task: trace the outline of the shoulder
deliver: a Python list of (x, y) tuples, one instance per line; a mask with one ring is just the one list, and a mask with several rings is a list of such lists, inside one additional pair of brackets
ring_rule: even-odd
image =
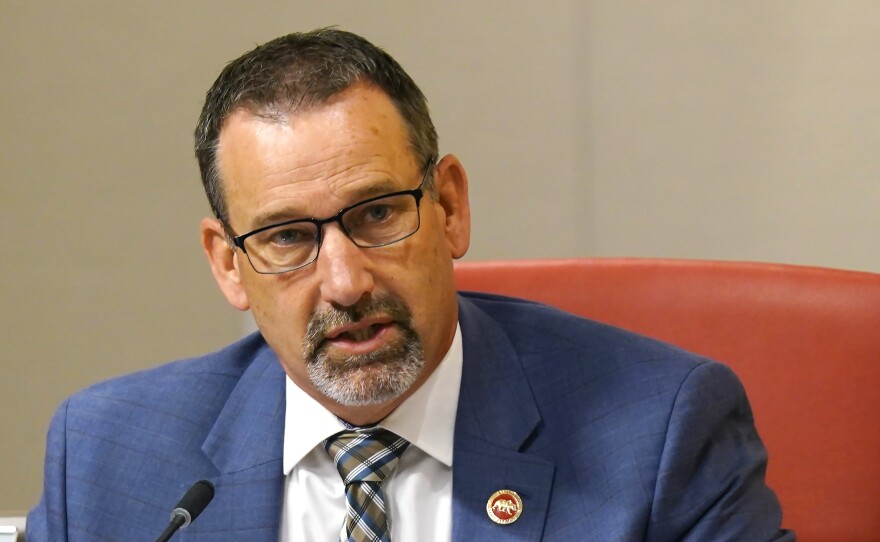
[[(534, 402), (541, 421), (522, 451), (553, 463), (557, 467), (554, 494), (585, 495), (584, 504), (594, 503), (594, 516), (586, 509), (584, 517), (614, 519), (601, 527), (603, 532), (650, 524), (650, 539), (677, 540), (689, 532), (705, 533), (705, 539), (771, 539), (751, 533), (776, 531), (779, 524), (779, 505), (762, 479), (767, 455), (756, 433), (751, 410), (739, 378), (724, 365), (660, 341), (528, 301), (481, 294), (463, 294), (461, 300), (464, 344), (506, 340), (512, 348), (491, 347), (484, 350), (503, 354), (464, 362), (492, 366), (487, 375), (519, 373), (521, 367), (527, 391), (518, 393), (517, 403)], [(545, 532), (571, 532), (571, 524), (552, 526), (549, 522)], [(732, 514), (749, 520), (731, 522)], [(618, 539), (637, 536), (620, 534)]]
[(282, 380), (269, 367), (278, 366), (275, 356), (259, 335), (253, 335), (215, 353), (167, 364), (98, 383), (71, 396), (57, 411), (50, 425), (47, 442), (43, 499), (28, 519), (38, 539), (63, 538), (67, 532), (76, 532), (91, 540), (97, 529), (114, 539), (125, 538), (108, 533), (124, 533), (139, 525), (141, 530), (159, 523), (158, 511), (183, 491), (185, 482), (217, 475), (217, 467), (204, 447), (236, 392), (249, 379)]
[(708, 359), (670, 344), (623, 329), (575, 315), (550, 306), (522, 299), (479, 293), (462, 293), (463, 304), (470, 305), (469, 311), (489, 320), (501, 328), (518, 353), (526, 369), (533, 363), (577, 366), (588, 365), (591, 370), (602, 371), (616, 371), (626, 367), (652, 363), (655, 367), (678, 373), (682, 377), (699, 365), (709, 363)]
[[(475, 327), (474, 321), (482, 321), (482, 326), (494, 326), (512, 346), (536, 402), (543, 409), (560, 412), (588, 411), (597, 417), (622, 423), (635, 421), (655, 430), (666, 425), (683, 388), (697, 387), (711, 394), (719, 390), (741, 397), (742, 389), (738, 379), (729, 368), (704, 357), (669, 344), (619, 328), (580, 317), (549, 306), (524, 300), (485, 294), (462, 294), (462, 334)], [(488, 334), (481, 329), (480, 337)]]
[(151, 368), (127, 374), (97, 383), (79, 392), (73, 398), (123, 394), (142, 391), (157, 399), (195, 381), (207, 381), (214, 385), (221, 385), (225, 382), (234, 382), (241, 375), (251, 362), (266, 345), (259, 334), (252, 334), (218, 351), (201, 356), (170, 362)]
[(258, 334), (253, 334), (219, 351), (202, 356), (173, 362), (97, 383), (71, 396), (59, 412), (63, 411), (68, 432), (106, 432), (118, 435), (163, 422), (169, 429), (177, 425), (197, 426), (210, 423), (222, 408), (226, 400), (248, 367), (259, 354), (268, 348)]

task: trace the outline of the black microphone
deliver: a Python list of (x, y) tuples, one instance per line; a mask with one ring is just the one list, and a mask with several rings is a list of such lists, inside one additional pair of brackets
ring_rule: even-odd
[(171, 515), (170, 524), (155, 542), (167, 542), (178, 529), (185, 528), (201, 514), (214, 497), (214, 487), (212, 483), (206, 480), (200, 480), (190, 487), (177, 504)]

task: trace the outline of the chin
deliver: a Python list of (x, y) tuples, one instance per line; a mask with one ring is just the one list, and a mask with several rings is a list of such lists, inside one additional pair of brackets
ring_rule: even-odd
[(311, 360), (307, 360), (306, 366), (311, 382), (320, 393), (341, 405), (355, 407), (381, 404), (390, 402), (402, 396), (417, 382), (425, 367), (425, 358), (421, 343), (415, 332), (407, 328), (401, 337), (372, 352), (342, 357), (333, 356), (331, 348), (320, 348)]
[(335, 370), (325, 371), (327, 365), (317, 363), (309, 365), (309, 375), (313, 384), (319, 392), (341, 405), (355, 407), (382, 404), (395, 400), (405, 394), (417, 382), (424, 366), (423, 358), (419, 358), (416, 364), (413, 360), (399, 359), (390, 362), (382, 361), (351, 360), (335, 367)]

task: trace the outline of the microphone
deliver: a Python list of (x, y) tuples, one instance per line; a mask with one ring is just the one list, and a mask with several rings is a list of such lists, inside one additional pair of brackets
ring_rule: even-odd
[(200, 480), (190, 487), (177, 504), (171, 515), (170, 524), (155, 542), (167, 542), (178, 529), (185, 528), (201, 514), (214, 497), (214, 487), (212, 483), (206, 480)]

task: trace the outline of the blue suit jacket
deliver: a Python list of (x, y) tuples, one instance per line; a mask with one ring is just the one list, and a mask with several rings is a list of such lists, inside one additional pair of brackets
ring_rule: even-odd
[[(460, 301), (464, 362), (454, 441), (453, 492), (453, 541), (745, 541), (794, 540), (793, 534), (779, 530), (781, 514), (777, 500), (763, 480), (767, 454), (757, 435), (748, 403), (738, 378), (726, 367), (649, 339), (528, 302), (486, 295), (462, 294)], [(63, 403), (49, 430), (43, 499), (28, 517), (28, 542), (153, 540), (167, 524), (170, 509), (192, 482), (206, 477), (216, 484), (216, 498), (198, 520), (175, 536), (182, 542), (277, 542), (283, 489), (282, 460), (285, 376), (274, 354), (258, 334), (214, 354), (161, 367), (93, 386)], [(516, 490), (523, 499), (522, 517), (508, 526), (491, 523), (486, 512), (487, 498), (501, 488)]]

